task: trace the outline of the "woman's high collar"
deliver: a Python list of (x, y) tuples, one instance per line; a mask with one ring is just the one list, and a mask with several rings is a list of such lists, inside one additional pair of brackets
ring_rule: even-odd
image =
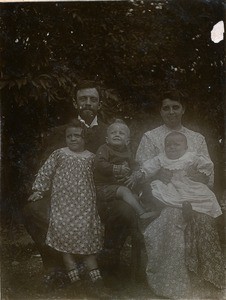
[(165, 123), (163, 126), (168, 132), (175, 131), (180, 131), (178, 132), (183, 131), (183, 128), (185, 128), (181, 125), (180, 125), (176, 128), (172, 128), (168, 127)]

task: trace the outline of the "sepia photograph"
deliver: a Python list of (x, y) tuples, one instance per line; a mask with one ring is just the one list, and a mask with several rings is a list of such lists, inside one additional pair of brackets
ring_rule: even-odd
[(25, 1), (1, 1), (0, 5), (1, 65), (0, 91), (1, 95), (1, 276), (1, 296), (2, 300), (97, 299), (121, 300), (178, 299), (226, 299), (226, 178), (225, 23), (226, 6), (224, 0), (193, 0)]

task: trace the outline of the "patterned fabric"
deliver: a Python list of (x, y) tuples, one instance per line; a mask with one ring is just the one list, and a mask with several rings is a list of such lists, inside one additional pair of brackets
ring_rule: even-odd
[(90, 271), (89, 273), (90, 279), (93, 281), (91, 282), (95, 282), (97, 280), (102, 278), (100, 272), (100, 270), (98, 269), (94, 269)]
[(208, 186), (200, 182), (196, 182), (192, 180), (187, 176), (187, 172), (191, 166), (199, 171), (208, 175), (212, 174), (213, 166), (212, 160), (202, 155), (198, 155), (193, 152), (186, 152), (183, 156), (175, 160), (169, 159), (162, 153), (155, 157), (143, 163), (142, 169), (146, 174), (146, 176), (153, 176), (161, 167), (171, 171), (173, 176), (170, 183), (166, 184), (159, 180), (155, 180), (151, 182), (152, 193), (155, 198), (167, 205), (172, 205), (178, 207), (182, 207), (182, 203), (186, 201), (191, 202), (193, 210), (207, 214), (215, 218), (222, 214), (221, 209), (213, 192), (208, 187)]
[(96, 199), (92, 169), (94, 158), (94, 154), (88, 151), (79, 154), (71, 151), (67, 148), (62, 148), (53, 152), (39, 171), (33, 186), (33, 190), (42, 191), (48, 191), (51, 187), (51, 209), (49, 226), (46, 239), (47, 245), (59, 251), (68, 253), (79, 254), (92, 254), (98, 252), (101, 248), (101, 225), (96, 206)]
[[(203, 222), (202, 230), (197, 234), (193, 236), (193, 232), (187, 228), (185, 233), (186, 224), (183, 218), (181, 209), (174, 207), (165, 207), (161, 212), (160, 216), (151, 223), (144, 232), (144, 236), (148, 259), (146, 271), (149, 286), (157, 295), (169, 298), (188, 298), (193, 299), (197, 297), (205, 300), (208, 296), (212, 299), (223, 299), (220, 289), (216, 288), (221, 286), (223, 273), (222, 268), (223, 264), (221, 251), (220, 249), (218, 235), (215, 227), (211, 225), (213, 221), (211, 217), (200, 213), (196, 213), (197, 215), (196, 219), (198, 226)], [(136, 159), (141, 164), (145, 161), (152, 158), (164, 152), (164, 142), (166, 135), (172, 131), (164, 125), (144, 134), (138, 148)], [(203, 136), (184, 127), (179, 130), (186, 136), (188, 143), (188, 151), (189, 151), (209, 157), (207, 146)], [(185, 263), (185, 237), (186, 235), (186, 248), (198, 251), (195, 260), (194, 266), (202, 267), (204, 276), (188, 270), (191, 269), (191, 257), (186, 253), (186, 263), (189, 264), (189, 269)], [(198, 237), (200, 244), (198, 249), (194, 247)], [(213, 172), (209, 182), (210, 187), (213, 183)], [(197, 257), (202, 257), (202, 260), (196, 261)], [(201, 240), (203, 244), (208, 243), (201, 248)], [(212, 265), (217, 262), (216, 268)], [(207, 267), (210, 256), (209, 268)], [(203, 235), (200, 242), (200, 234)], [(215, 262), (213, 257), (217, 257)], [(215, 276), (216, 281), (212, 280)]]
[[(222, 286), (223, 266), (222, 256), (219, 245), (219, 241), (215, 227), (211, 225), (213, 221), (209, 223), (210, 217), (197, 213), (196, 220), (199, 224), (203, 223), (202, 230), (199, 231), (203, 236), (199, 243), (198, 255), (204, 259), (195, 264), (202, 267), (202, 272), (204, 276), (189, 271), (185, 263), (185, 236), (184, 232), (186, 224), (183, 218), (181, 209), (177, 208), (166, 207), (161, 213), (160, 217), (152, 222), (146, 229), (144, 233), (145, 242), (148, 258), (148, 262), (146, 270), (149, 285), (156, 295), (172, 298), (191, 298), (199, 296), (203, 299), (207, 297), (211, 297), (215, 299), (222, 296), (220, 291), (213, 285), (217, 282), (218, 287)], [(201, 243), (205, 244), (208, 240), (208, 243), (201, 248)], [(188, 263), (188, 256), (187, 257), (187, 265)], [(211, 281), (212, 283), (208, 282), (207, 280)], [(216, 263), (216, 266), (212, 266)]]
[(71, 282), (75, 282), (79, 280), (80, 280), (79, 273), (78, 269), (73, 269), (68, 272), (68, 276)]
[(224, 288), (224, 268), (223, 257), (220, 246), (219, 238), (217, 233), (216, 226), (214, 219), (204, 214), (198, 214), (195, 212), (193, 212), (193, 216), (187, 225), (185, 229), (185, 261), (187, 266), (190, 271), (194, 272), (202, 278), (207, 281), (213, 283), (216, 287), (220, 288)]
[[(141, 164), (147, 160), (153, 158), (161, 153), (164, 153), (164, 142), (165, 138), (172, 130), (165, 125), (162, 126), (147, 132), (144, 134), (139, 145), (136, 156), (136, 160)], [(188, 129), (182, 126), (181, 130), (178, 131), (182, 133), (186, 136), (188, 145), (188, 151), (197, 153), (209, 157), (209, 155), (205, 139), (202, 135), (198, 133)], [(212, 172), (208, 185), (211, 186), (213, 185), (214, 174)]]

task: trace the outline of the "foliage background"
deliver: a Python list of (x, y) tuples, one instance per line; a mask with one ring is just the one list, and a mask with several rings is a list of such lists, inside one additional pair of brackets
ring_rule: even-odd
[(51, 127), (65, 123), (74, 113), (71, 102), (74, 88), (80, 79), (94, 79), (102, 85), (103, 107), (102, 118), (106, 121), (115, 115), (126, 119), (134, 133), (135, 148), (143, 131), (158, 126), (161, 122), (158, 112), (158, 104), (161, 97), (161, 92), (170, 88), (177, 88), (187, 93), (187, 111), (184, 125), (205, 135), (216, 170), (216, 192), (221, 198), (224, 182), (223, 165), (224, 119), (224, 43), (213, 44), (209, 36), (214, 24), (224, 18), (223, 0), (186, 0), (152, 1), (145, 1), (58, 2), (44, 3), (13, 3), (1, 4), (1, 70), (2, 150), (2, 201), (1, 210), (4, 216), (14, 219), (18, 217), (20, 209), (26, 200), (38, 163), (38, 154), (41, 150), (43, 133)]

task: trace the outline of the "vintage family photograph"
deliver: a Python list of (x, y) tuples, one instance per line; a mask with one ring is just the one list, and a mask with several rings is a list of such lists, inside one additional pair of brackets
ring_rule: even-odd
[(225, 4), (223, 0), (128, 0), (116, 1), (0, 1), (1, 45), (1, 207), (1, 296), (3, 300), (94, 299), (200, 299), (226, 299), (226, 214), (225, 75)]

